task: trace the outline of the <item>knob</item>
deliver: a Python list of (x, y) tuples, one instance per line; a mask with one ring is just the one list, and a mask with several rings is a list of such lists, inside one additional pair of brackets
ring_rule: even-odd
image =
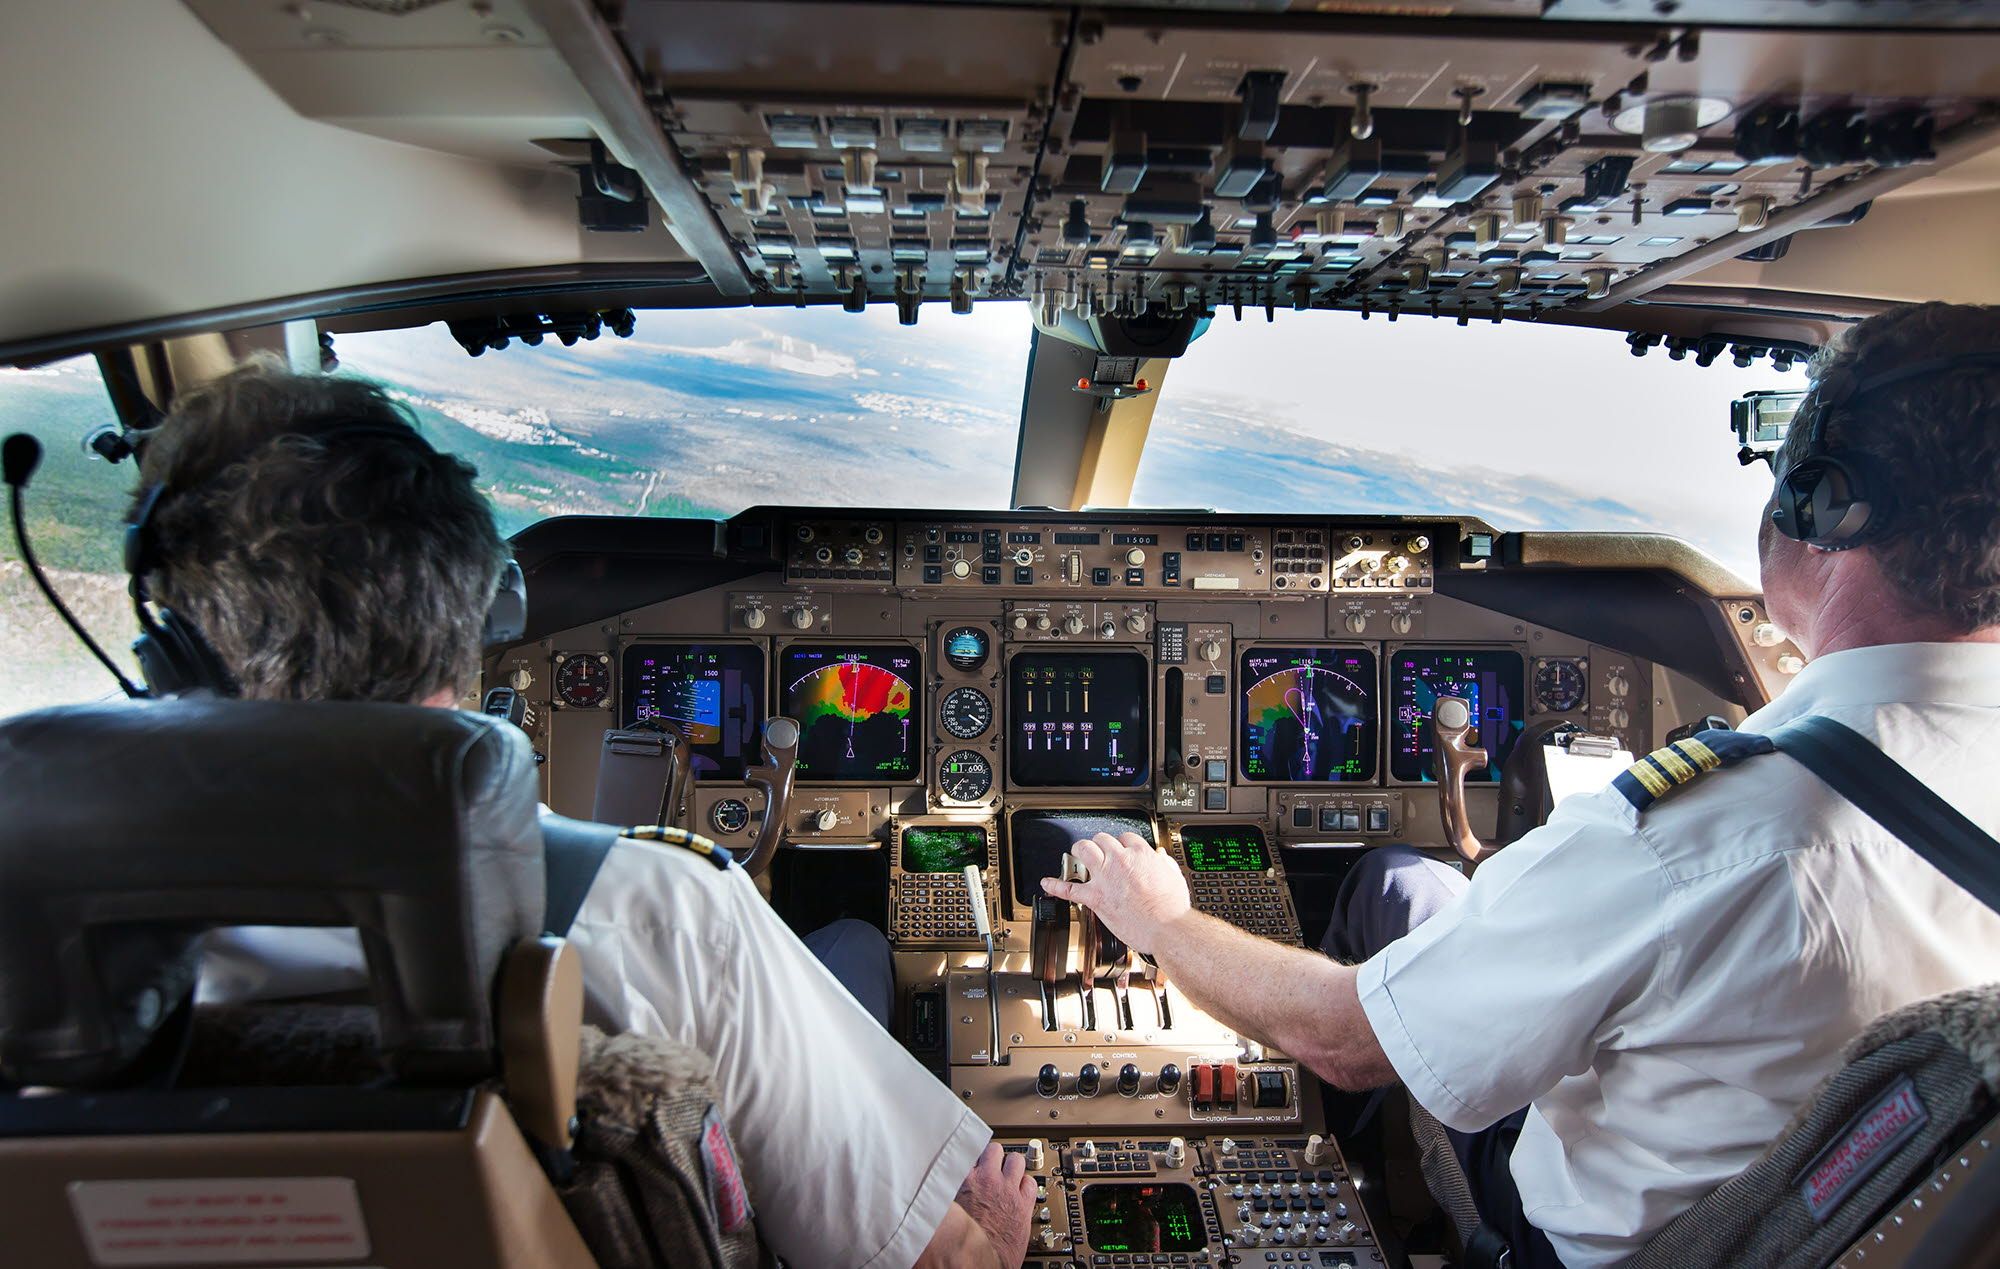
[(1015, 565), (1023, 567), (1033, 565), (1033, 551), (1026, 547), (1021, 547), (1014, 552), (1012, 558)]
[(1172, 1137), (1169, 1142), (1164, 1155), (1165, 1161), (1169, 1167), (1177, 1168), (1184, 1165), (1186, 1157), (1186, 1145), (1183, 1137)]
[(1212, 663), (1218, 661), (1224, 653), (1220, 641), (1211, 638), (1203, 641), (1199, 646), (1198, 653), (1201, 659)]
[(1063, 626), (1065, 632), (1071, 635), (1079, 635), (1083, 633), (1087, 624), (1082, 614), (1073, 612), (1064, 617)]
[(1410, 633), (1413, 623), (1411, 616), (1407, 613), (1395, 613), (1390, 619), (1390, 624), (1394, 633), (1401, 635)]
[(1110, 619), (1106, 619), (1100, 624), (1099, 631), (1101, 636), (1108, 639), (1116, 636), (1118, 629), (1116, 623)]
[(1404, 555), (1392, 556), (1388, 561), (1388, 566), (1391, 572), (1399, 573), (1407, 570), (1410, 562)]
[(1349, 1215), (1349, 1210), (1347, 1205), (1343, 1202), (1336, 1202), (1332, 1208), (1332, 1215), (1337, 1218), (1346, 1219)]
[(1348, 1244), (1354, 1241), (1359, 1232), (1359, 1228), (1353, 1221), (1343, 1221), (1334, 1231), (1334, 1239), (1343, 1244)]
[(951, 569), (953, 577), (962, 579), (969, 577), (971, 566), (968, 561), (961, 559), (952, 562)]
[(799, 604), (787, 610), (788, 623), (795, 629), (804, 630), (810, 629), (815, 625), (817, 618), (816, 611), (806, 604)]
[(1361, 634), (1367, 629), (1367, 617), (1365, 613), (1359, 612), (1350, 612), (1343, 619), (1343, 626), (1352, 633)]
[(864, 541), (871, 545), (877, 545), (883, 541), (884, 533), (879, 526), (870, 525), (863, 532)]
[(1093, 1063), (1086, 1063), (1079, 1070), (1076, 1077), (1077, 1092), (1083, 1096), (1095, 1096), (1099, 1090), (1100, 1078), (1100, 1068)]
[(1753, 627), (1751, 636), (1753, 643), (1760, 647), (1773, 647), (1783, 642), (1786, 637), (1781, 629), (1771, 622), (1762, 622)]
[(823, 564), (830, 563), (833, 557), (832, 547), (823, 545), (815, 549), (814, 556), (816, 562)]
[(1302, 1246), (1306, 1244), (1309, 1238), (1309, 1232), (1305, 1227), (1301, 1226), (1292, 1230), (1288, 1240), (1294, 1246)]
[(1045, 632), (1052, 628), (1053, 623), (1049, 613), (1044, 612), (1036, 614), (1033, 620), (1033, 626), (1038, 631)]
[(1097, 1150), (1094, 1141), (1086, 1140), (1076, 1145), (1075, 1152), (1080, 1159), (1089, 1160), (1096, 1158)]
[(763, 628), (767, 621), (767, 615), (764, 609), (758, 606), (752, 606), (744, 609), (741, 616), (743, 627), (754, 630)]
[(1038, 1072), (1035, 1083), (1035, 1090), (1041, 1096), (1051, 1098), (1055, 1096), (1059, 1088), (1060, 1072), (1054, 1064), (1044, 1064)]
[(798, 541), (802, 543), (808, 543), (814, 540), (815, 532), (812, 526), (805, 524), (799, 524), (796, 529), (795, 534)]
[(1240, 1246), (1253, 1247), (1258, 1246), (1261, 1235), (1255, 1227), (1249, 1225), (1245, 1225), (1238, 1230), (1237, 1240)]
[[(1053, 1228), (1045, 1226), (1039, 1233), (1038, 1238), (1042, 1250), (1053, 1251), (1060, 1247), (1060, 1236)], [(1047, 1220), (1047, 1210), (1045, 1207), (1042, 1211), (1042, 1219)]]
[(1321, 1134), (1312, 1134), (1307, 1139), (1304, 1155), (1304, 1161), (1309, 1165), (1316, 1166), (1326, 1159), (1329, 1153), (1326, 1140)]
[(1358, 567), (1364, 572), (1372, 573), (1380, 571), (1383, 565), (1381, 556), (1371, 555), (1363, 558), (1358, 562)]
[(1794, 654), (1783, 654), (1777, 658), (1776, 667), (1780, 673), (1787, 675), (1795, 675), (1802, 671), (1805, 665), (1804, 659)]
[(1607, 681), (1607, 689), (1611, 696), (1621, 698), (1629, 695), (1631, 686), (1630, 681), (1622, 675), (1614, 674)]
[(1013, 627), (1018, 631), (1026, 631), (1029, 627), (1030, 623), (1030, 619), (1027, 613), (1021, 612), (1014, 615), (1012, 623)]
[(814, 819), (815, 826), (819, 832), (830, 832), (839, 826), (839, 815), (837, 810), (833, 808), (824, 808), (817, 812)]
[(1045, 1224), (1049, 1222), (1051, 1218), (1050, 1208), (1045, 1205), (1038, 1208), (1036, 1212), (1036, 1219)]
[(1158, 1085), (1161, 1093), (1170, 1095), (1176, 1091), (1181, 1081), (1182, 1073), (1179, 1067), (1171, 1062), (1162, 1066), (1158, 1078)]
[(1124, 559), (1126, 565), (1133, 567), (1143, 566), (1147, 558), (1144, 549), (1133, 547), (1125, 552)]
[(1047, 1160), (1046, 1144), (1043, 1139), (1033, 1138), (1027, 1143), (1026, 1158), (1027, 1166), (1030, 1171), (1040, 1171), (1046, 1166)]
[(1361, 549), (1366, 543), (1364, 537), (1360, 535), (1352, 535), (1346, 541), (1346, 546), (1349, 551), (1356, 551)]
[(1617, 730), (1622, 730), (1630, 726), (1631, 720), (1629, 711), (1621, 707), (1613, 707), (1607, 711), (1607, 721), (1611, 727)]
[(1147, 628), (1147, 621), (1143, 613), (1135, 612), (1127, 615), (1124, 623), (1127, 630), (1134, 634), (1144, 634)]
[(1232, 1139), (1224, 1137), (1219, 1143), (1217, 1148), (1219, 1153), (1225, 1156), (1230, 1156), (1236, 1154), (1236, 1144)]
[(1409, 539), (1406, 545), (1408, 550), (1413, 554), (1420, 554), (1429, 549), (1430, 541), (1426, 535), (1418, 535)]
[(1241, 1043), (1240, 1050), (1243, 1060), (1247, 1062), (1261, 1062), (1265, 1056), (1265, 1051), (1261, 1043), (1252, 1040), (1244, 1039)]
[(523, 664), (510, 673), (507, 680), (508, 684), (517, 692), (524, 692), (534, 683), (534, 674)]
[(1117, 1079), (1117, 1089), (1120, 1094), (1129, 1097), (1138, 1095), (1141, 1078), (1141, 1070), (1136, 1064), (1126, 1063), (1121, 1067)]
[(863, 562), (863, 552), (859, 546), (848, 546), (843, 553), (843, 561), (850, 566), (857, 566)]

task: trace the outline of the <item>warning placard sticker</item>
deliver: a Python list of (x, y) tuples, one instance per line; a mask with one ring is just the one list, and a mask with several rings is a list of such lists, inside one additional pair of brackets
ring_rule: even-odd
[(73, 1182), (67, 1190), (85, 1244), (95, 1263), (102, 1266), (162, 1266), (196, 1264), (281, 1265), (353, 1261), (368, 1255), (370, 1247), (354, 1181), (336, 1177), (168, 1179)]

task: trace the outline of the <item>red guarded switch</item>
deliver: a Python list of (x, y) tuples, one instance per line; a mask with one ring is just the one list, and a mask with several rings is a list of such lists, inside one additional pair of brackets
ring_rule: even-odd
[(1202, 1109), (1209, 1108), (1213, 1104), (1215, 1095), (1217, 1068), (1209, 1064), (1193, 1064), (1192, 1069), (1191, 1101), (1194, 1107)]
[(1217, 1068), (1215, 1097), (1217, 1105), (1223, 1109), (1232, 1110), (1236, 1108), (1238, 1082), (1237, 1069), (1234, 1064), (1224, 1064)]

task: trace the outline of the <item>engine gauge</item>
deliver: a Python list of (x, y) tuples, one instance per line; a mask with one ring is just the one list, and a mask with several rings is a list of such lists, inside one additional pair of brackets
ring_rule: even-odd
[(1582, 663), (1576, 659), (1551, 658), (1540, 660), (1536, 665), (1533, 684), (1536, 711), (1544, 713), (1567, 713), (1579, 708), (1585, 701), (1587, 693), (1586, 679)]
[(723, 798), (711, 806), (709, 820), (712, 828), (720, 834), (733, 835), (741, 832), (749, 825), (750, 809), (744, 801), (734, 798)]
[(979, 670), (986, 662), (990, 649), (990, 636), (986, 630), (972, 626), (962, 626), (949, 630), (943, 637), (943, 651), (946, 661), (955, 669), (969, 673)]
[(960, 750), (949, 755), (940, 766), (939, 787), (946, 798), (956, 802), (967, 803), (981, 801), (992, 788), (993, 771), (989, 760), (982, 754), (969, 750)]
[(947, 734), (960, 739), (974, 739), (986, 732), (993, 720), (993, 709), (991, 701), (985, 693), (974, 687), (959, 687), (947, 694), (940, 705), (940, 723)]
[(611, 676), (607, 658), (591, 654), (579, 654), (558, 658), (554, 676), (557, 697), (564, 706), (576, 709), (599, 709), (608, 706), (611, 684)]

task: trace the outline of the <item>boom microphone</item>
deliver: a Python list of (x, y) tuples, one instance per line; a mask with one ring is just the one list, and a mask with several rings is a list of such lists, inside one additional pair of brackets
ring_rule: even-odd
[(27, 433), (14, 433), (0, 444), (0, 476), (8, 487), (13, 532), (23, 564), (44, 597), (71, 631), (113, 676), (128, 697), (143, 697), (148, 694), (125, 676), (85, 629), (56, 593), (32, 552), (24, 522), (23, 497), (28, 482), (39, 465), (43, 450), (39, 440)]

